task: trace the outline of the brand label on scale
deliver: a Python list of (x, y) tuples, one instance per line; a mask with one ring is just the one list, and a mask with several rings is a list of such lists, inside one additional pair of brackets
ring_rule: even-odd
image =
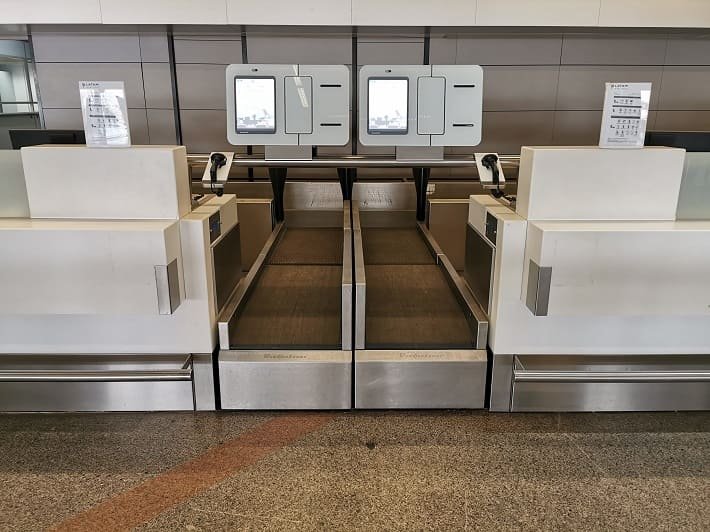
[(87, 146), (102, 147), (126, 147), (131, 145), (130, 135), (124, 84), (122, 81), (101, 82), (97, 81), (80, 81), (79, 85), (84, 127)]
[(643, 83), (606, 83), (603, 118), (600, 135), (599, 146), (605, 148), (628, 148), (643, 147), (647, 122), (652, 83)]

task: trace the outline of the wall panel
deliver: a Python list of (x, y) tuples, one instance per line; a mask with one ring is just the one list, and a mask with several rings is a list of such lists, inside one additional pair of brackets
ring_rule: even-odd
[(564, 37), (561, 60), (562, 64), (583, 65), (663, 65), (665, 61), (667, 39), (665, 35), (657, 36), (630, 36), (626, 37), (617, 34), (608, 36), (600, 35), (595, 36), (583, 35), (569, 35)]
[(172, 109), (146, 109), (149, 144), (166, 145), (172, 145), (176, 143), (174, 112)]
[(389, 38), (385, 36), (364, 36), (358, 39), (357, 50), (358, 66), (371, 64), (374, 65), (400, 64), (419, 65), (423, 64), (424, 52), (424, 37), (397, 37)]
[(225, 65), (238, 63), (242, 63), (242, 49), (241, 40), (238, 35), (235, 39), (204, 39), (193, 37), (175, 37), (175, 57), (176, 63), (189, 63)]
[(176, 66), (177, 74), (179, 100), (181, 109), (213, 109), (226, 110), (225, 79), (225, 66), (208, 64), (180, 64)]
[(148, 29), (142, 33), (135, 28), (127, 28), (120, 30), (108, 29), (101, 31), (93, 26), (83, 31), (57, 27), (39, 28), (33, 31), (37, 78), (46, 128), (83, 129), (80, 106), (78, 82), (82, 80), (111, 81), (123, 81), (125, 86), (132, 140), (133, 144), (164, 143), (175, 144), (175, 130), (171, 79), (168, 58), (168, 41), (165, 33)]
[(173, 109), (173, 104), (170, 69), (169, 64), (165, 63), (142, 63), (142, 70), (145, 99), (145, 107), (151, 109)]
[[(76, 108), (72, 109), (61, 109), (44, 109), (45, 127), (49, 129), (83, 129), (83, 124), (81, 110)], [(134, 145), (148, 144), (149, 140), (147, 118), (145, 109), (134, 109), (128, 108), (128, 116), (130, 127), (131, 140)]]
[(145, 62), (169, 62), (168, 42), (166, 33), (157, 31), (153, 32), (147, 31), (145, 32), (139, 32), (139, 43), (141, 56), (141, 60)]
[(33, 44), (35, 60), (39, 62), (103, 62), (141, 62), (141, 50), (137, 32), (116, 34), (104, 33), (50, 33), (38, 32), (33, 35)]
[(484, 66), (484, 96), (483, 105), (484, 111), (515, 111), (538, 110), (554, 110), (557, 89), (559, 70), (559, 66), (527, 66)]
[(700, 66), (669, 66), (664, 69), (659, 99), (658, 108), (662, 110), (710, 110), (710, 67)]
[(695, 37), (669, 36), (667, 43), (667, 51), (665, 61), (665, 65), (710, 65), (710, 37)]
[[(702, 31), (674, 33), (645, 30), (629, 34), (607, 30), (581, 33), (555, 29), (534, 32), (490, 28), (473, 34), (457, 30), (433, 34), (430, 44), (430, 63), (481, 64), (484, 68), (484, 112), (483, 143), (478, 149), (490, 149), (505, 153), (517, 153), (521, 144), (597, 144), (605, 81), (652, 81), (653, 91), (649, 128), (710, 130), (710, 40)], [(134, 137), (155, 143), (174, 142), (175, 129), (166, 33), (152, 28), (114, 27), (102, 32), (94, 26), (34, 28), (34, 34), (40, 90), (48, 127), (81, 127), (77, 84), (80, 79), (125, 80)], [(230, 148), (226, 141), (224, 65), (242, 62), (241, 28), (229, 27), (210, 28), (192, 26), (176, 28), (175, 51), (184, 143), (191, 153)], [(352, 35), (331, 29), (246, 27), (247, 56), (250, 63), (299, 63), (351, 64)], [(364, 29), (357, 37), (358, 64), (422, 64), (424, 57), (424, 28), (371, 28)], [(395, 153), (391, 148), (365, 148), (357, 144), (358, 153)], [(348, 153), (350, 148), (323, 148), (323, 153)], [(472, 149), (456, 149), (449, 152), (472, 153)]]
[(473, 37), (459, 37), (457, 42), (456, 57), (456, 64), (505, 65), (559, 65), (560, 61), (562, 42), (562, 35), (549, 35), (533, 36), (502, 33), (498, 35), (489, 35)]
[(557, 110), (602, 110), (605, 88), (605, 82), (652, 82), (653, 86), (651, 102), (651, 108), (657, 108), (659, 91), (662, 73), (662, 67), (614, 66), (561, 66), (560, 71), (557, 102)]
[(346, 35), (304, 36), (281, 36), (256, 32), (252, 35), (248, 35), (248, 57), (249, 63), (315, 64), (349, 64), (351, 60), (351, 51), (352, 45), (350, 36)]
[(475, 148), (459, 147), (448, 149), (447, 153), (453, 153), (470, 155), (474, 152), (492, 151), (504, 154), (520, 154), (520, 147), (524, 145), (549, 145), (552, 140), (554, 111), (538, 111), (498, 112), (483, 112), (483, 127), (481, 144)]
[(657, 112), (657, 117), (654, 126), (656, 130), (685, 131), (710, 131), (710, 111), (669, 111), (661, 110)]
[(227, 142), (226, 135), (227, 122), (225, 110), (195, 110), (181, 109), (180, 115), (182, 124), (183, 142), (187, 149), (188, 153), (207, 153), (218, 150), (235, 151), (245, 151), (237, 150)]
[(145, 108), (145, 100), (141, 67), (141, 63), (92, 63), (37, 63), (36, 66), (43, 108), (80, 108), (79, 89), (79, 81), (85, 80), (108, 81), (124, 81), (128, 108)]

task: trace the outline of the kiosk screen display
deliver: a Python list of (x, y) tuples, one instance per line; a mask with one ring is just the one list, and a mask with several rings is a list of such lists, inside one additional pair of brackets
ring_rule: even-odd
[(368, 78), (368, 134), (408, 134), (408, 104), (409, 82), (408, 78)]
[(256, 133), (263, 134), (276, 133), (276, 110), (275, 77), (236, 77), (234, 81), (235, 85), (235, 95), (236, 127), (237, 133)]

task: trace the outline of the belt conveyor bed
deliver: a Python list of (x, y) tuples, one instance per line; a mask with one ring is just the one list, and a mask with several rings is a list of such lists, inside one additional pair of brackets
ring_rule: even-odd
[(307, 216), (293, 215), (289, 222), (278, 224), (250, 270), (233, 295), (219, 320), (220, 350), (218, 361), (221, 407), (238, 409), (335, 409), (350, 408), (352, 403), (352, 240), (349, 203), (345, 202), (343, 210), (309, 212)]
[(401, 218), (377, 212), (361, 212), (354, 207), (353, 216), (356, 278), (361, 292), (356, 299), (364, 309), (358, 307), (356, 314), (355, 385), (355, 407), (360, 408), (480, 408), (484, 406), (486, 379), (487, 355), (485, 348), (487, 337), (487, 319), (460, 277), (423, 224), (403, 223)]
[(296, 348), (341, 349), (341, 284), (343, 264), (343, 228), (291, 228), (285, 227), (281, 236), (255, 284), (243, 307), (230, 324), (230, 347), (234, 349), (271, 349)]
[(375, 216), (382, 224), (361, 226), (359, 210), (346, 201), (337, 221), (323, 227), (324, 216), (309, 216), (312, 226), (297, 223), (305, 218), (294, 215), (288, 223), (278, 224), (254, 264), (229, 301), (219, 325), (221, 350), (218, 359), (221, 406), (225, 408), (254, 409), (416, 408), (478, 408), (483, 407), (487, 357), (485, 350), (487, 322), (463, 282), (423, 224), (392, 225), (396, 217)]
[(366, 300), (365, 349), (474, 349), (476, 340), (467, 317), (444, 273), (416, 227), (408, 228), (366, 228), (362, 230), (363, 252), (367, 285)]

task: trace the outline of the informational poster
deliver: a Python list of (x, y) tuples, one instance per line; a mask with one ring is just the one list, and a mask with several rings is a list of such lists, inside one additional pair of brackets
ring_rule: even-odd
[(652, 84), (648, 82), (641, 83), (606, 83), (606, 87), (602, 125), (600, 135), (599, 146), (603, 148), (634, 148), (643, 147), (647, 123)]
[(80, 81), (79, 85), (84, 127), (87, 146), (100, 147), (128, 147), (131, 143), (124, 84), (122, 81)]

